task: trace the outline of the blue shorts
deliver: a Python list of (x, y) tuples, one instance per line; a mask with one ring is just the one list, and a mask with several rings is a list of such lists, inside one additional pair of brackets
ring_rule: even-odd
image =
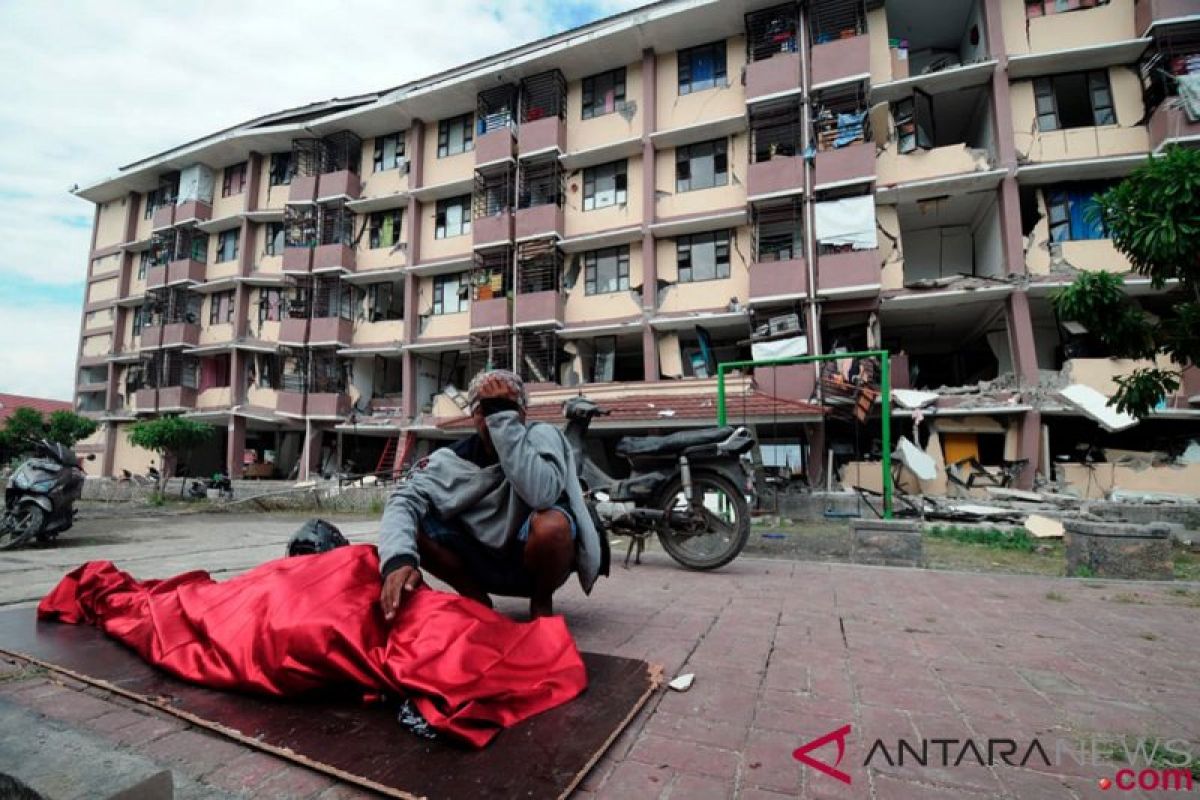
[[(533, 513), (529, 515), (519, 529), (515, 541), (508, 547), (497, 549), (485, 545), (465, 531), (454, 521), (444, 520), (430, 512), (421, 521), (421, 532), (435, 542), (449, 549), (462, 559), (467, 569), (487, 593), (506, 596), (531, 597), (534, 586), (533, 576), (525, 567), (523, 554), (524, 543), (528, 540)], [(564, 515), (569, 522), (572, 539), (577, 538), (577, 524), (568, 509), (556, 505), (551, 508)]]

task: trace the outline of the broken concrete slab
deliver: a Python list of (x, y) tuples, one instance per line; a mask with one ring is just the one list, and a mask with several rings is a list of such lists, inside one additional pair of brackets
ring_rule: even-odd
[(994, 499), (1009, 500), (1017, 500), (1031, 502), (1045, 502), (1046, 498), (1043, 494), (1037, 492), (999, 487), (985, 487), (988, 495)]
[(910, 470), (920, 480), (927, 481), (937, 479), (937, 467), (934, 458), (913, 443), (905, 437), (900, 437), (893, 457)]
[(1064, 527), (1062, 522), (1043, 515), (1031, 514), (1024, 520), (1023, 527), (1033, 536), (1040, 539), (1051, 538), (1062, 538), (1064, 534)]
[(893, 389), (891, 395), (893, 401), (900, 407), (910, 409), (915, 409), (925, 407), (935, 402), (939, 397), (938, 393), (905, 389)]
[(1060, 396), (1082, 413), (1096, 422), (1109, 432), (1116, 432), (1130, 428), (1138, 424), (1138, 418), (1119, 411), (1108, 405), (1109, 399), (1092, 387), (1081, 384), (1073, 384), (1058, 391)]

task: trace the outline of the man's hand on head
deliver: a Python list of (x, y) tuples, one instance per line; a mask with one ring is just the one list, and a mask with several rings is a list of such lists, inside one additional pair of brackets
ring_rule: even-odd
[(480, 386), (478, 395), (481, 400), (501, 398), (519, 403), (521, 398), (516, 389), (509, 383), (496, 376), (486, 376)]
[(406, 565), (390, 572), (384, 580), (381, 595), (381, 604), (385, 619), (388, 623), (394, 618), (399, 609), (404, 592), (411, 592), (418, 588), (423, 581), (422, 574), (418, 568)]

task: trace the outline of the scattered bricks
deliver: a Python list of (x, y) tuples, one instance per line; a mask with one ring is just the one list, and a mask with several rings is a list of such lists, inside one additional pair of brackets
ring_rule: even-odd
[(919, 567), (923, 565), (923, 545), (920, 525), (917, 521), (901, 520), (886, 520), (856, 519), (851, 521), (851, 545), (850, 560), (855, 563), (894, 566)]
[(1169, 526), (1161, 523), (1145, 524), (1094, 522), (1076, 519), (1065, 519), (1064, 530), (1068, 575), (1086, 574), (1090, 577), (1102, 578), (1172, 580), (1174, 575)]

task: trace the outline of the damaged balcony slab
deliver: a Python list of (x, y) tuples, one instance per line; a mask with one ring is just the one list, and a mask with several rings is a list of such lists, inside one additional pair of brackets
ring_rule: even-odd
[(993, 59), (955, 67), (935, 72), (872, 85), (870, 91), (871, 103), (892, 102), (907, 97), (912, 94), (913, 89), (919, 89), (930, 94), (953, 91), (986, 84), (990, 81), (998, 60)]
[(999, 168), (906, 182), (877, 186), (876, 197), (878, 204), (892, 204), (916, 202), (922, 199), (947, 195), (962, 194), (996, 189), (1007, 173), (1007, 169)]
[(1008, 72), (1011, 80), (1052, 75), (1107, 67), (1114, 64), (1127, 64), (1136, 62), (1152, 42), (1151, 38), (1139, 38), (1095, 45), (1084, 47), (1013, 55), (1009, 57)]
[(1147, 157), (1143, 154), (1113, 156), (1104, 158), (1090, 158), (1021, 165), (1017, 168), (1017, 179), (1023, 185), (1033, 186), (1059, 183), (1063, 182), (1120, 178), (1127, 176), (1145, 163)]

